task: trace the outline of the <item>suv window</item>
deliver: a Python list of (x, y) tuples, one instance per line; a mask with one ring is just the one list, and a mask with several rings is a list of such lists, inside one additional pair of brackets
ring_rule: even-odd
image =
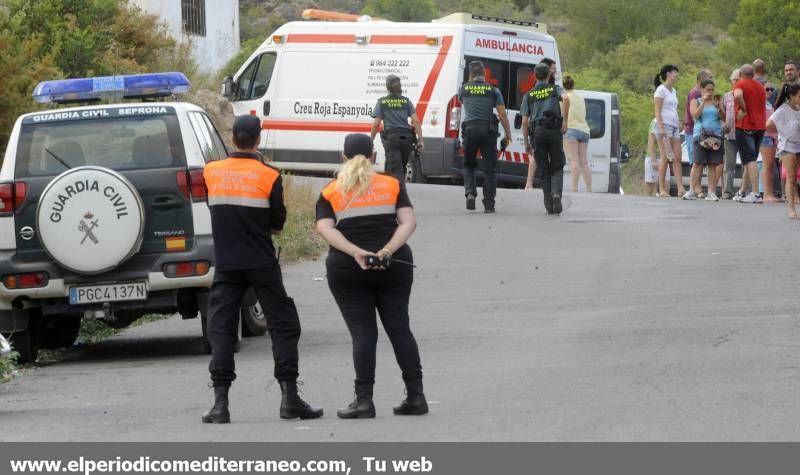
[(180, 130), (176, 115), (159, 115), (40, 123), (23, 125), (17, 157), (15, 175), (19, 177), (56, 175), (67, 169), (87, 165), (103, 166), (116, 170), (125, 170), (185, 166), (186, 161), (180, 137)]
[(602, 137), (605, 135), (605, 127), (606, 121), (605, 119), (606, 105), (603, 100), (595, 99), (585, 99), (586, 113), (586, 121), (590, 128), (590, 137), (594, 139)]
[(257, 99), (265, 95), (269, 87), (276, 60), (276, 53), (264, 53), (253, 60), (240, 77), (236, 96), (236, 100), (250, 100)]
[(209, 127), (210, 122), (205, 115), (199, 112), (189, 112), (188, 115), (194, 134), (197, 140), (205, 162), (227, 158), (227, 152), (219, 137), (213, 127)]

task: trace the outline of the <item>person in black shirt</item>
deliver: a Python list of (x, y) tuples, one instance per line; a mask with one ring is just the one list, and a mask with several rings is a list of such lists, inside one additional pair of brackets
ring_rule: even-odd
[[(345, 138), (344, 147), (345, 162), (336, 179), (323, 188), (316, 207), (317, 230), (331, 246), (326, 262), (328, 284), (351, 334), (355, 373), (355, 400), (346, 408), (337, 411), (338, 417), (346, 419), (375, 417), (375, 408), (372, 399), (375, 374), (377, 337), (376, 309), (390, 340), (406, 386), (407, 396), (394, 410), (395, 415), (420, 415), (429, 412), (422, 385), (422, 371), (418, 347), (409, 325), (408, 307), (413, 277), (411, 251), (406, 242), (416, 228), (416, 219), (403, 183), (391, 176), (375, 173), (373, 168), (374, 154), (371, 137), (363, 134), (350, 134)], [(385, 261), (378, 264), (368, 262), (372, 257)], [(395, 260), (387, 265), (386, 259)]]
[(228, 390), (236, 376), (234, 369), (234, 346), (237, 338), (242, 300), (246, 290), (253, 288), (266, 315), (274, 359), (274, 377), (278, 380), (282, 394), (279, 416), (284, 419), (310, 419), (322, 417), (322, 409), (313, 408), (300, 398), (297, 391), (298, 365), (298, 343), (301, 331), (299, 319), (294, 302), (286, 293), (271, 236), (282, 230), (286, 217), (280, 172), (262, 162), (256, 151), (260, 142), (261, 122), (256, 116), (245, 115), (236, 118), (233, 125), (233, 142), (237, 150), (226, 159), (211, 162), (204, 168), (215, 248), (215, 276), (209, 299), (207, 332), (212, 354), (209, 370), (215, 394), (215, 405), (201, 417), (204, 423), (229, 423)]

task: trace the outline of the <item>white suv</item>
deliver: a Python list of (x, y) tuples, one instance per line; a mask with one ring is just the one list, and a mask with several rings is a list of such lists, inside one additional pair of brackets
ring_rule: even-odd
[[(82, 318), (97, 318), (114, 327), (123, 328), (146, 313), (179, 313), (186, 319), (200, 316), (205, 337), (207, 295), (214, 275), (213, 241), (202, 171), (206, 162), (227, 157), (226, 147), (206, 113), (195, 105), (177, 102), (137, 102), (55, 109), (23, 115), (15, 122), (0, 173), (0, 332), (7, 334), (22, 361), (35, 361), (39, 347), (52, 348), (71, 345), (77, 337)], [(170, 95), (188, 90), (188, 81), (180, 72), (43, 82), (34, 91), (35, 100), (52, 103), (87, 102), (111, 95), (138, 99)], [(245, 336), (263, 334), (267, 325), (251, 291), (243, 311), (242, 332)], [(203, 338), (203, 348), (209, 352), (208, 342)]]

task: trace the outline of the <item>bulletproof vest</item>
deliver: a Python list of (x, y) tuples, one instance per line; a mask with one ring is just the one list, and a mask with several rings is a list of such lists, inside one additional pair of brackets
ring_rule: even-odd
[(405, 110), (406, 107), (409, 101), (405, 96), (388, 95), (383, 97), (379, 100), (382, 108), (391, 109), (396, 111), (399, 110)]
[(494, 86), (484, 81), (471, 81), (463, 84), (463, 90), (462, 97), (487, 97), (494, 98)]
[(497, 119), (493, 112), (496, 101), (496, 96), (495, 87), (484, 81), (469, 81), (463, 85), (460, 94), (463, 102), (465, 114), (463, 121), (467, 122), (475, 120), (488, 121), (494, 123)]
[(557, 94), (557, 86), (549, 84), (539, 84), (526, 95), (526, 100), (528, 103), (528, 109), (532, 115), (540, 115), (545, 111), (549, 110), (557, 116), (561, 115), (559, 103), (560, 99)]

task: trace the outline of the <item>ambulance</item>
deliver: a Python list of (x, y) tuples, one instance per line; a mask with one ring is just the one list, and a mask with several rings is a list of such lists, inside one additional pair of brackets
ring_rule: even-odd
[[(456, 13), (428, 23), (393, 22), (332, 12), (308, 10), (302, 15), (312, 21), (290, 22), (277, 29), (245, 62), (234, 75), (225, 78), (221, 91), (232, 103), (235, 114), (258, 115), (262, 120), (262, 150), (280, 169), (303, 173), (330, 174), (340, 166), (344, 136), (353, 132), (369, 133), (376, 100), (386, 94), (385, 79), (390, 73), (401, 77), (404, 94), (412, 100), (422, 125), (425, 148), (419, 157), (411, 157), (407, 175), (408, 181), (423, 182), (429, 177), (460, 178), (463, 161), (460, 120), (463, 115), (457, 95), (460, 86), (468, 79), (467, 66), (470, 61), (481, 60), (486, 68), (487, 80), (501, 90), (513, 129), (513, 143), (500, 155), (496, 171), (500, 182), (524, 183), (530, 157), (524, 149), (519, 110), (523, 97), (534, 85), (533, 66), (545, 58), (554, 59), (557, 67), (557, 81), (561, 83), (561, 65), (556, 42), (543, 24)], [(583, 92), (587, 102), (587, 116), (592, 131), (588, 157), (593, 173), (593, 191), (620, 192), (619, 102), (615, 93)], [(376, 167), (383, 171), (385, 158), (380, 140), (376, 140)]]

